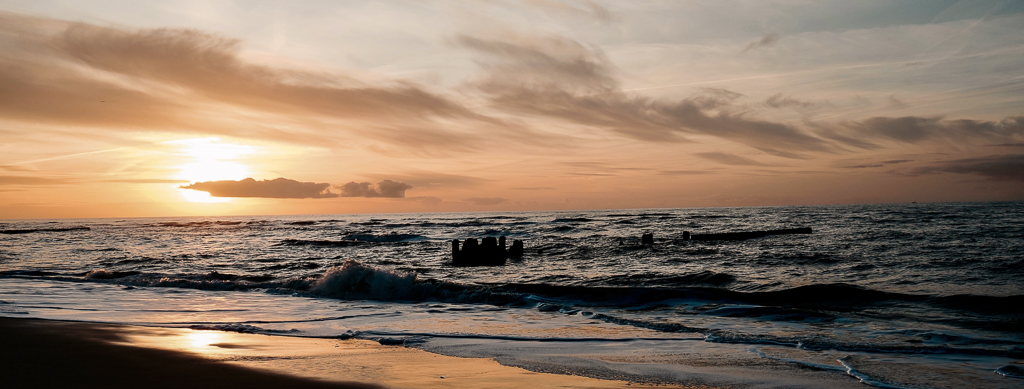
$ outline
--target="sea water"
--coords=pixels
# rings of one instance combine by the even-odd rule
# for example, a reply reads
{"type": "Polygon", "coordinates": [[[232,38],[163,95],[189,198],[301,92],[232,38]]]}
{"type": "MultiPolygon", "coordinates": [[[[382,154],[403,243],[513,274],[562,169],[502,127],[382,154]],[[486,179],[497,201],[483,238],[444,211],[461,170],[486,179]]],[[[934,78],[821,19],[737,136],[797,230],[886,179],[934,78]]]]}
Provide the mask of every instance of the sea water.
{"type": "Polygon", "coordinates": [[[371,339],[450,355],[494,358],[503,363],[533,370],[650,382],[800,386],[804,383],[736,369],[794,369],[880,387],[1021,387],[1024,378],[1024,202],[1000,202],[527,212],[30,220],[0,222],[0,316],[211,329],[289,336],[371,339]],[[450,240],[502,236],[525,241],[525,256],[497,267],[452,267],[450,240]],[[812,234],[774,235],[739,241],[684,240],[684,232],[696,234],[784,229],[810,226],[812,234]],[[642,233],[654,233],[654,245],[641,244],[642,233]]]}

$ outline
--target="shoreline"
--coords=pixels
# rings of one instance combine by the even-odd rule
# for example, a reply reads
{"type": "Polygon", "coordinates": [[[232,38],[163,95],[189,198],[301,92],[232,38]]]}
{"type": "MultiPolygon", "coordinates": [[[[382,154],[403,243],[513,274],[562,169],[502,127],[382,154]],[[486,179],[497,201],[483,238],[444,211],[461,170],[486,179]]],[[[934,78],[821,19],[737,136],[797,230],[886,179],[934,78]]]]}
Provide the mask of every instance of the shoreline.
{"type": "Polygon", "coordinates": [[[216,331],[48,320],[43,319],[0,317],[0,375],[10,387],[57,388],[178,388],[182,387],[257,388],[331,388],[357,389],[418,387],[423,388],[515,388],[519,387],[600,388],[619,388],[688,387],[668,385],[651,386],[625,381],[607,380],[568,375],[532,372],[519,368],[500,365],[492,359],[451,357],[400,346],[385,346],[373,341],[352,339],[346,340],[273,336],[216,331]]]}

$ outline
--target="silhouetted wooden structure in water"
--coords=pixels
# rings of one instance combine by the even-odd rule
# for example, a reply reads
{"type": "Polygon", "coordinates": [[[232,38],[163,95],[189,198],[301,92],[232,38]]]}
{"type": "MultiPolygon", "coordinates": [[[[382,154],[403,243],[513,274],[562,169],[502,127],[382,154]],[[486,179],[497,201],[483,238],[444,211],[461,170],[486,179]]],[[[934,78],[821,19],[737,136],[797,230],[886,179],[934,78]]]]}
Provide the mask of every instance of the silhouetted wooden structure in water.
{"type": "Polygon", "coordinates": [[[452,241],[452,264],[459,267],[468,266],[500,266],[505,264],[508,258],[521,258],[523,255],[523,242],[519,240],[514,240],[510,248],[506,252],[506,239],[503,235],[497,239],[493,237],[484,237],[479,245],[476,238],[467,238],[460,249],[460,242],[456,239],[452,241]]]}
{"type": "Polygon", "coordinates": [[[641,244],[646,245],[653,245],[654,243],[654,238],[653,233],[643,233],[641,237],[641,244]]]}

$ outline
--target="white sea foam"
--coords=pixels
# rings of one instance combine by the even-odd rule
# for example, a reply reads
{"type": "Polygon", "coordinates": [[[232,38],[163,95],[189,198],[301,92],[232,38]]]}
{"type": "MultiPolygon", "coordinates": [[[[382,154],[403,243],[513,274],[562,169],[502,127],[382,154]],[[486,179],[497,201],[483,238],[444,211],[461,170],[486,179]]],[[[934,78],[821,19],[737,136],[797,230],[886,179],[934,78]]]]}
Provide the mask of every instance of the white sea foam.
{"type": "Polygon", "coordinates": [[[419,301],[425,299],[431,291],[431,286],[417,283],[417,274],[412,272],[403,272],[378,268],[370,266],[351,260],[347,260],[340,266],[330,268],[317,280],[310,286],[310,292],[321,296],[350,299],[357,298],[388,301],[401,300],[408,300],[419,301]]]}

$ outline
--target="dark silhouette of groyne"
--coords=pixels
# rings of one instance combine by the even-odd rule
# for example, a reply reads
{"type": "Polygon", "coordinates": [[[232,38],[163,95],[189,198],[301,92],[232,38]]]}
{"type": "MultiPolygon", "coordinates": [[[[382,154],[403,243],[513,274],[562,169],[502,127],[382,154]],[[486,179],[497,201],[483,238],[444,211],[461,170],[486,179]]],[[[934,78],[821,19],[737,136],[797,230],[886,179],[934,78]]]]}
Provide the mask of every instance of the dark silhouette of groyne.
{"type": "Polygon", "coordinates": [[[506,238],[502,236],[498,238],[490,237],[484,237],[480,243],[474,238],[467,238],[460,249],[460,243],[458,239],[452,240],[452,262],[453,266],[461,267],[470,266],[499,266],[504,265],[509,258],[517,259],[523,257],[523,242],[519,240],[514,240],[510,248],[506,249],[506,238]]]}

